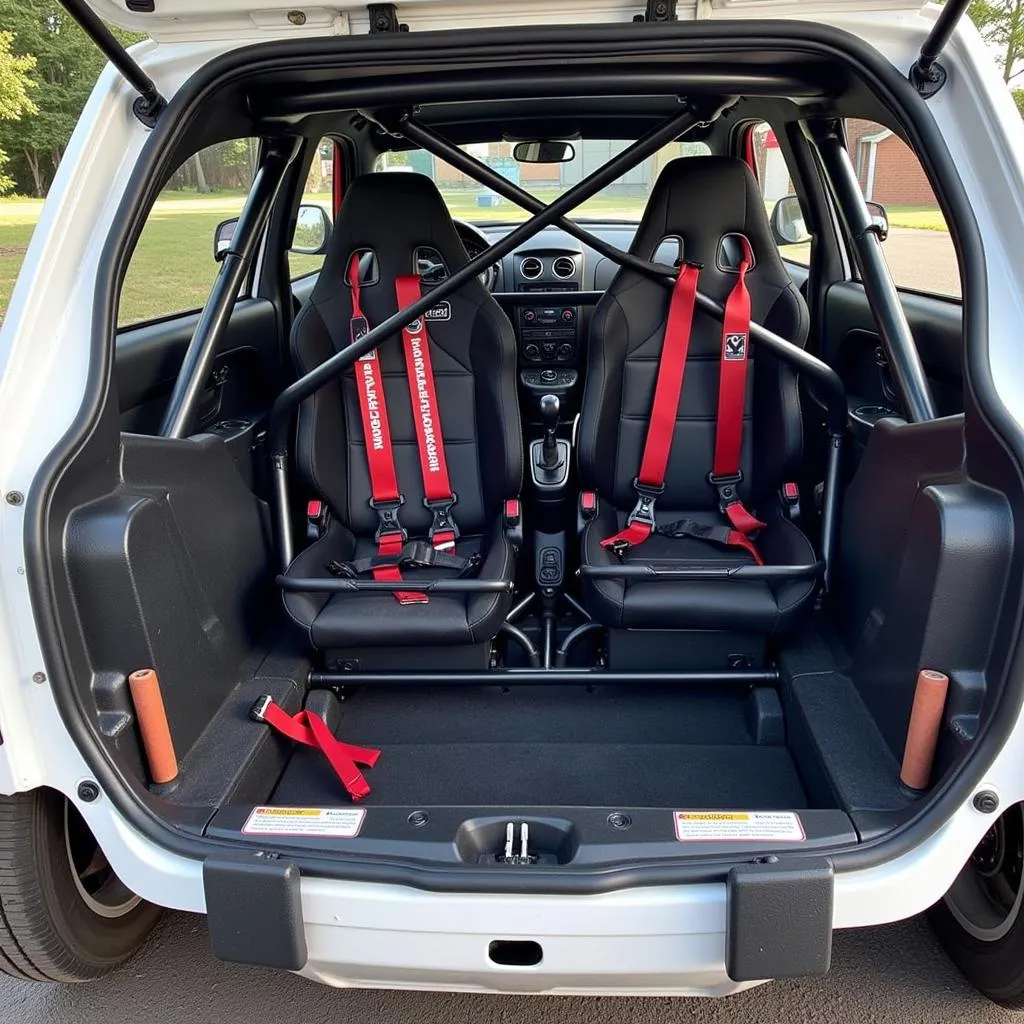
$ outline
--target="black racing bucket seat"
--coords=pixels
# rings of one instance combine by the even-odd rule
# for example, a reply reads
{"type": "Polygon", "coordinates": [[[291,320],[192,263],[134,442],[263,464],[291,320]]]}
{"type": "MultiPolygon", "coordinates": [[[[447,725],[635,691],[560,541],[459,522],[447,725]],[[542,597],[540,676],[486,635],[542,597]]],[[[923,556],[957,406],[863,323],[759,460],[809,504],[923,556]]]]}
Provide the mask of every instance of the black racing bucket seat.
{"type": "MultiPolygon", "coordinates": [[[[515,381],[515,341],[512,325],[482,283],[475,278],[424,317],[436,401],[430,426],[441,439],[454,503],[447,511],[459,536],[442,551],[431,546],[431,530],[437,526],[436,509],[426,508],[416,410],[413,406],[403,334],[397,333],[377,347],[375,367],[385,395],[394,471],[402,500],[394,514],[407,535],[400,577],[411,586],[433,579],[513,580],[516,536],[508,528],[505,502],[519,497],[522,473],[522,444],[515,381]]],[[[298,372],[307,373],[350,343],[354,317],[364,316],[363,333],[399,311],[395,280],[419,274],[422,291],[469,260],[440,194],[429,178],[413,173],[374,173],[358,178],[346,193],[317,284],[294,324],[290,343],[298,372]]],[[[319,390],[300,407],[296,450],[298,469],[306,486],[326,505],[324,533],[295,557],[286,574],[291,580],[336,577],[371,580],[370,566],[381,561],[382,512],[371,505],[373,491],[364,434],[358,364],[319,390]]],[[[511,604],[511,587],[499,591],[432,594],[405,604],[386,591],[285,592],[285,609],[315,649],[326,650],[482,644],[496,636],[511,604]]]]}
{"type": "MultiPolygon", "coordinates": [[[[723,335],[723,323],[697,308],[692,317],[678,406],[669,412],[662,440],[670,445],[661,488],[648,488],[646,509],[654,520],[641,543],[616,542],[643,509],[637,487],[664,350],[671,293],[658,283],[624,267],[595,308],[591,326],[586,387],[578,433],[580,475],[585,494],[581,559],[584,603],[595,619],[608,626],[634,629],[697,630],[768,637],[792,630],[814,599],[820,567],[810,542],[787,511],[802,455],[801,417],[797,377],[788,366],[741,335],[734,353],[737,335],[723,335]],[[743,426],[736,470],[730,481],[710,478],[717,456],[720,375],[727,359],[738,353],[747,357],[745,387],[735,408],[736,430],[743,426]],[[740,537],[724,509],[737,500],[741,523],[745,531],[740,537]],[[749,579],[729,571],[762,564],[749,579]],[[761,521],[758,529],[742,512],[761,521]]],[[[785,268],[773,240],[760,191],[748,167],[740,159],[692,156],[668,164],[658,178],[630,252],[649,261],[668,238],[680,247],[701,292],[723,304],[730,302],[744,260],[751,319],[802,348],[810,322],[805,304],[785,268]]]]}

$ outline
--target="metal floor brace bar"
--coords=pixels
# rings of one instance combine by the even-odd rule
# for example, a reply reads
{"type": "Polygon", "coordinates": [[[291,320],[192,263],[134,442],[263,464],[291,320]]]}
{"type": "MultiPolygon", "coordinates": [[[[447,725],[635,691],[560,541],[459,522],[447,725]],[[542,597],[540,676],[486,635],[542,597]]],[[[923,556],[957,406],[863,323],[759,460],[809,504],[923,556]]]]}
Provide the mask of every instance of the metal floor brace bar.
{"type": "Polygon", "coordinates": [[[744,686],[773,685],[779,681],[777,669],[744,669],[713,671],[620,672],[603,669],[552,668],[547,669],[526,668],[479,671],[437,673],[421,672],[354,672],[310,671],[308,684],[313,688],[327,688],[343,686],[382,685],[398,686],[433,684],[440,686],[467,685],[475,686],[548,685],[715,685],[724,683],[744,686]]]}

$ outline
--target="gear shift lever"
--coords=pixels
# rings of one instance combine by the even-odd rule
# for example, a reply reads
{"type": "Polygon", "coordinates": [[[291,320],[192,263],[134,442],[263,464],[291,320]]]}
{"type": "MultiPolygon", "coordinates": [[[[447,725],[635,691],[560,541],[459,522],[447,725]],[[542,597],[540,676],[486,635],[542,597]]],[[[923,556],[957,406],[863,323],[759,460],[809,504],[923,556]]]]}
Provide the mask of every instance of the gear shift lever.
{"type": "Polygon", "coordinates": [[[560,406],[560,400],[556,395],[546,394],[540,398],[539,408],[544,427],[544,432],[541,456],[541,466],[546,469],[553,470],[559,465],[560,459],[556,436],[560,406]]]}

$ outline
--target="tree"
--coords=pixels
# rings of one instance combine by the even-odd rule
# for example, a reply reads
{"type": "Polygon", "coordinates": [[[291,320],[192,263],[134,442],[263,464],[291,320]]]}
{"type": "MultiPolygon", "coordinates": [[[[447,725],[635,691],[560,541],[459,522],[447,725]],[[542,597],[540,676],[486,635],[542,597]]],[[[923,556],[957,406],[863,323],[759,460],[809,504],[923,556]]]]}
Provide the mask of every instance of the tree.
{"type": "MultiPolygon", "coordinates": [[[[19,121],[23,116],[33,114],[38,110],[29,95],[35,84],[29,76],[36,63],[34,58],[26,55],[20,56],[12,52],[14,37],[11,32],[0,32],[0,121],[19,121]]],[[[10,191],[15,181],[3,170],[10,160],[7,154],[0,146],[0,195],[10,191]]]]}
{"type": "Polygon", "coordinates": [[[1012,95],[1016,103],[1018,109],[1021,114],[1022,118],[1024,118],[1024,88],[1020,88],[1012,90],[1012,95]]]}
{"type": "MultiPolygon", "coordinates": [[[[89,94],[106,59],[56,0],[0,0],[0,25],[13,34],[12,52],[22,57],[29,56],[36,58],[31,77],[38,87],[32,95],[37,111],[22,117],[15,127],[9,122],[0,122],[0,144],[16,162],[27,187],[41,197],[46,191],[89,94]]],[[[114,29],[115,34],[125,44],[143,37],[114,29]]]]}
{"type": "Polygon", "coordinates": [[[1024,57],[1024,0],[972,0],[968,14],[986,41],[999,51],[998,62],[1005,82],[1009,82],[1024,71],[1024,67],[1015,69],[1017,65],[1024,57]]]}

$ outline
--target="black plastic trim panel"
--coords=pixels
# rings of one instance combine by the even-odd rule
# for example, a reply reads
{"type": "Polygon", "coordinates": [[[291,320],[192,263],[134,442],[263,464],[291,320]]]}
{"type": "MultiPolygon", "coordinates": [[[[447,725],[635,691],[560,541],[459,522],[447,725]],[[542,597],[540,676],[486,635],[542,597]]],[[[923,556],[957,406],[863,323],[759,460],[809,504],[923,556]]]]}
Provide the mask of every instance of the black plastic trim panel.
{"type": "MultiPolygon", "coordinates": [[[[71,428],[44,463],[31,489],[26,509],[26,566],[39,636],[57,704],[65,724],[104,791],[120,813],[147,838],[180,855],[199,859],[228,844],[190,838],[167,827],[104,756],[71,683],[75,668],[65,660],[66,646],[56,611],[63,594],[51,516],[63,517],[67,509],[53,509],[55,489],[97,432],[109,399],[116,302],[131,248],[178,146],[213,92],[256,72],[307,65],[331,68],[369,56],[381,64],[420,61],[442,65],[471,55],[474,61],[551,59],[570,66],[573,59],[631,52],[689,53],[724,45],[740,59],[774,44],[792,53],[816,55],[854,69],[902,125],[934,185],[956,246],[963,274],[968,385],[984,407],[984,430],[996,435],[1010,469],[1019,477],[1024,455],[1024,436],[997,394],[988,364],[986,262],[977,223],[955,166],[929,110],[901,72],[865,43],[837,29],[807,23],[755,21],[632,25],[626,44],[621,25],[513,30],[503,29],[279,42],[239,48],[207,64],[178,91],[144,149],[104,248],[97,275],[93,349],[85,398],[71,428]]],[[[1019,648],[1020,612],[1005,641],[1013,656],[1001,714],[990,716],[970,763],[923,802],[922,813],[884,838],[834,853],[837,871],[871,867],[910,850],[934,833],[969,797],[1017,720],[1024,677],[1024,652],[1019,648]]],[[[677,864],[655,867],[636,866],[613,873],[549,874],[551,892],[596,892],[641,885],[670,884],[724,878],[732,861],[694,857],[677,864]]],[[[356,864],[346,859],[313,858],[299,868],[323,876],[405,884],[426,889],[491,890],[493,883],[476,886],[464,866],[434,873],[395,863],[356,864]]],[[[523,875],[520,891],[539,891],[533,875],[523,875]]],[[[387,85],[377,85],[381,102],[387,102],[387,85]]],[[[786,856],[788,862],[802,859],[796,850],[786,856]]]]}

